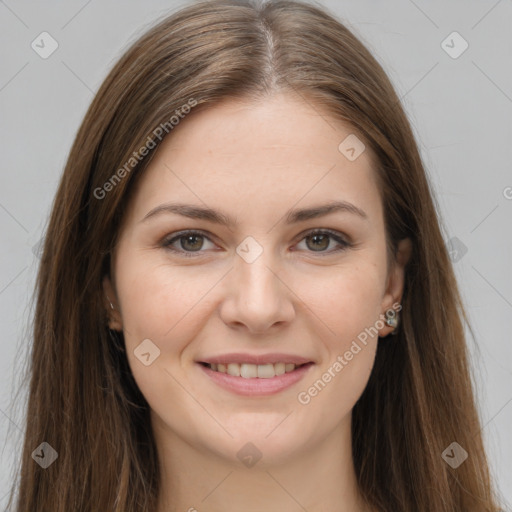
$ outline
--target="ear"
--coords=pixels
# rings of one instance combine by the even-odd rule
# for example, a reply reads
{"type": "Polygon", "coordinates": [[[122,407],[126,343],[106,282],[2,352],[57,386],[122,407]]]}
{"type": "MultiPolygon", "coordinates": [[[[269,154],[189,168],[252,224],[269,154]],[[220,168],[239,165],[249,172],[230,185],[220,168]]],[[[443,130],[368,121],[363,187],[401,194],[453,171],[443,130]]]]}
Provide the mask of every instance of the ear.
{"type": "MultiPolygon", "coordinates": [[[[385,293],[382,300],[381,309],[382,315],[396,303],[400,304],[403,296],[405,277],[405,267],[409,260],[412,254],[412,241],[408,238],[404,238],[398,244],[394,259],[389,274],[385,293]]],[[[384,337],[392,332],[394,328],[385,324],[383,328],[379,330],[379,336],[384,337]]],[[[394,309],[396,310],[396,305],[394,309]]]]}
{"type": "Polygon", "coordinates": [[[108,317],[108,325],[110,329],[118,331],[122,331],[122,319],[119,308],[116,294],[110,278],[106,275],[103,280],[103,288],[104,302],[108,317]]]}

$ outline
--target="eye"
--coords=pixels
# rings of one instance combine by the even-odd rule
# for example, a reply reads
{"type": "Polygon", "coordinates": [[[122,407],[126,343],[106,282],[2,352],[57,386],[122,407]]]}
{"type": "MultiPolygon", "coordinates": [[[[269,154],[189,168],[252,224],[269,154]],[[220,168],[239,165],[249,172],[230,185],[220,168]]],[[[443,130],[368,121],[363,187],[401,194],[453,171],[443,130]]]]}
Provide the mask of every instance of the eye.
{"type": "Polygon", "coordinates": [[[340,235],[342,234],[329,230],[314,230],[316,231],[311,231],[304,236],[302,240],[304,240],[307,248],[313,248],[311,252],[331,253],[343,250],[351,246],[351,244],[340,235]],[[337,247],[328,251],[324,250],[330,246],[332,241],[336,242],[337,247]]]}
{"type": "MultiPolygon", "coordinates": [[[[195,253],[201,253],[204,246],[204,240],[208,240],[213,246],[213,244],[207,235],[200,231],[194,231],[190,230],[174,234],[169,238],[164,239],[161,244],[164,248],[183,255],[186,257],[195,257],[195,253]]],[[[305,241],[307,249],[313,248],[310,252],[325,253],[329,254],[341,251],[351,246],[351,243],[344,239],[340,233],[328,230],[314,230],[304,234],[300,242],[305,241]],[[328,251],[324,250],[330,247],[333,240],[335,248],[328,251]]]]}
{"type": "Polygon", "coordinates": [[[172,251],[183,254],[187,257],[192,257],[196,255],[190,253],[201,252],[200,249],[204,246],[203,240],[210,240],[206,235],[199,231],[185,231],[175,235],[175,236],[169,239],[165,239],[162,243],[164,247],[172,251]],[[179,242],[179,248],[172,246],[177,242],[179,242]]]}

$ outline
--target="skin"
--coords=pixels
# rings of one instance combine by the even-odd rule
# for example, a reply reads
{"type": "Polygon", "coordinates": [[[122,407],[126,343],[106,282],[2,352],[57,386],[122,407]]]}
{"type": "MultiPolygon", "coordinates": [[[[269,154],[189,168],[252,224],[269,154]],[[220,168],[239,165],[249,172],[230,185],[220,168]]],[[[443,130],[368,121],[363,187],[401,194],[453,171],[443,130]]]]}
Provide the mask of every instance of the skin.
{"type": "MultiPolygon", "coordinates": [[[[411,252],[410,240],[403,240],[388,273],[383,209],[369,148],[351,162],[337,148],[353,130],[292,93],[280,93],[259,102],[225,101],[209,109],[190,113],[162,143],[132,196],[113,258],[111,277],[104,280],[104,291],[109,300],[110,328],[124,331],[128,360],[137,383],[151,408],[152,425],[163,475],[158,511],[327,511],[360,512],[370,510],[358,492],[351,453],[351,411],[366,386],[374,361],[377,343],[393,343],[373,335],[354,356],[308,404],[299,403],[298,394],[308,390],[346,352],[364,329],[375,325],[383,313],[402,298],[405,266],[411,252]],[[242,397],[216,386],[194,361],[229,352],[281,352],[303,356],[316,362],[304,379],[278,394],[264,397],[242,397]],[[177,201],[220,210],[237,220],[233,228],[165,212],[142,220],[149,211],[164,203],[177,201]],[[289,209],[316,206],[335,200],[346,200],[366,212],[366,219],[344,210],[287,226],[283,219],[289,209]],[[161,354],[147,367],[133,353],[144,339],[151,339],[161,354]],[[235,250],[250,235],[264,251],[249,264],[235,250]],[[332,229],[353,245],[340,251],[334,237],[315,243],[308,230],[332,229]],[[263,456],[253,467],[244,466],[236,453],[250,441],[263,456]],[[185,229],[202,230],[205,236],[188,242],[186,237],[173,241],[174,253],[163,245],[173,234],[185,229]]],[[[377,335],[386,337],[393,329],[380,323],[377,335]]]]}

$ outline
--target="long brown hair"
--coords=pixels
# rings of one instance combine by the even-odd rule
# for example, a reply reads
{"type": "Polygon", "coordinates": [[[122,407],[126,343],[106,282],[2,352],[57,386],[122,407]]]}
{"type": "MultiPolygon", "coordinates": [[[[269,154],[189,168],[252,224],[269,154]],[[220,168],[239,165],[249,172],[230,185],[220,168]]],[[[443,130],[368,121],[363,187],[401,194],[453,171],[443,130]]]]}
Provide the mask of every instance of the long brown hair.
{"type": "Polygon", "coordinates": [[[360,491],[377,510],[393,512],[481,512],[498,510],[482,439],[464,333],[466,318],[436,212],[435,203],[409,122],[389,80],[379,63],[350,31],[325,9],[297,1],[277,0],[262,4],[222,0],[195,3],[162,20],[133,44],[114,67],[95,96],[74,141],[51,212],[37,281],[26,429],[18,486],[17,512],[115,511],[130,512],[154,510],[159,489],[158,455],[152,435],[147,404],[133,378],[127,362],[123,337],[108,329],[102,286],[130,194],[165,134],[172,133],[171,118],[192,104],[197,111],[233,97],[263,100],[275,91],[293,91],[334,118],[349,123],[376,155],[376,170],[384,206],[387,235],[390,248],[406,236],[412,239],[413,253],[407,268],[400,330],[392,341],[379,342],[375,364],[366,389],[353,409],[353,454],[360,491]],[[58,459],[45,470],[33,461],[32,452],[44,441],[58,452],[58,459]],[[456,470],[443,460],[442,453],[454,440],[470,454],[456,470]],[[142,159],[139,150],[151,141],[152,148],[142,159]]]}

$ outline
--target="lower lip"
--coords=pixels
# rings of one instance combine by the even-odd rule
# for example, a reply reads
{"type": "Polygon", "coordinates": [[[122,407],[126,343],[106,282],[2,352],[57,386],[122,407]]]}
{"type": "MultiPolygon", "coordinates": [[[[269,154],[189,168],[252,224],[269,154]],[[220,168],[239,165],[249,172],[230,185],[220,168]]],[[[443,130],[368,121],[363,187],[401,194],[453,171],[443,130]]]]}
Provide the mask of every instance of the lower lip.
{"type": "Polygon", "coordinates": [[[270,378],[247,378],[235,376],[215,371],[199,363],[197,363],[204,372],[210,378],[221,387],[240,395],[249,396],[263,396],[272,395],[284,390],[301,380],[313,365],[313,363],[308,363],[297,368],[291,372],[270,378]]]}

